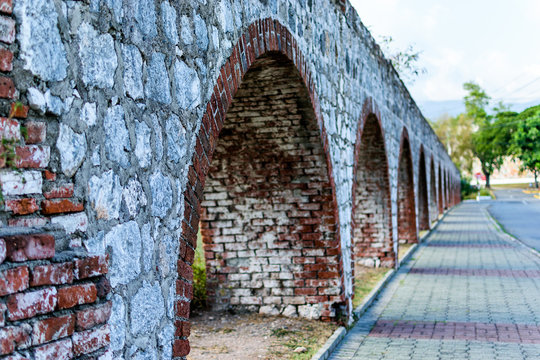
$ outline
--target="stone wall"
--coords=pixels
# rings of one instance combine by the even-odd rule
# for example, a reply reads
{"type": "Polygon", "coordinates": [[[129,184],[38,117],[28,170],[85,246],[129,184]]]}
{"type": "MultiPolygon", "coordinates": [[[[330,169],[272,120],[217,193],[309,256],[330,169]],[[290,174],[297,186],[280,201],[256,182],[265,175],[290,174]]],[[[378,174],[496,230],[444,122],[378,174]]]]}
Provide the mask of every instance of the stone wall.
{"type": "MultiPolygon", "coordinates": [[[[0,116],[0,128],[4,143],[4,161],[0,176],[5,206],[0,215],[2,226],[20,234],[29,231],[40,233],[60,232],[66,235],[55,239],[57,253],[75,251],[82,257],[108,255],[111,292],[101,300],[111,302],[109,355],[134,359],[184,357],[189,351],[189,308],[193,290],[191,270],[204,193],[207,178],[212,180],[212,154],[245,75],[254,66],[269,66],[261,59],[279,55],[295,68],[305,88],[301,107],[310,108],[309,143],[321,168],[311,168],[321,181],[308,181],[324,198],[305,204],[308,222],[318,217],[317,210],[328,216],[328,227],[312,225],[313,248],[298,247],[289,240],[287,249],[310,275],[311,286],[298,283],[299,301],[322,303],[320,317],[329,318],[351,314],[354,186],[359,189],[356,173],[361,126],[370,108],[380,124],[387,161],[387,171],[390,220],[382,215],[386,247],[397,253],[399,159],[403,131],[408,131],[410,146],[410,182],[418,189],[420,145],[439,171],[437,195],[450,188],[453,204],[459,173],[399,78],[346,0],[210,0],[206,1],[116,0],[0,0],[0,116]],[[324,246],[315,245],[315,238],[324,240],[324,246]]],[[[411,206],[411,234],[418,231],[417,205],[411,206]]],[[[286,124],[268,121],[269,134],[286,124]]],[[[275,274],[295,273],[297,267],[285,267],[275,274]]],[[[368,256],[384,260],[390,252],[372,254],[368,256]]],[[[295,223],[295,217],[285,212],[284,221],[295,223]]],[[[433,179],[427,178],[428,194],[432,195],[433,179]]],[[[413,190],[414,204],[418,204],[417,190],[413,190]]],[[[294,155],[296,143],[286,155],[294,155]]],[[[267,260],[278,258],[272,251],[267,260]]],[[[282,181],[283,189],[292,187],[282,181]]]]}

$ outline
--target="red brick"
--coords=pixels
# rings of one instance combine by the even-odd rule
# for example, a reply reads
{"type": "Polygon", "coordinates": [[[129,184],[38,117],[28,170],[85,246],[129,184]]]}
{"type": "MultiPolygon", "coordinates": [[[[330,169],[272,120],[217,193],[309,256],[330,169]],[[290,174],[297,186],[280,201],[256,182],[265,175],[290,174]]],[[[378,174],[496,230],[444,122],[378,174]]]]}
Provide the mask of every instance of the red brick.
{"type": "Polygon", "coordinates": [[[25,140],[26,144],[35,144],[44,142],[46,138],[46,123],[42,122],[29,121],[24,124],[27,130],[27,136],[25,140]]]}
{"type": "Polygon", "coordinates": [[[75,327],[75,316],[72,314],[58,317],[52,317],[34,322],[32,336],[32,345],[38,345],[72,335],[75,327]]]}
{"type": "Polygon", "coordinates": [[[13,67],[13,53],[10,51],[6,49],[0,49],[0,71],[7,72],[12,71],[13,67]]]}
{"type": "Polygon", "coordinates": [[[73,351],[76,356],[93,352],[103,347],[107,346],[110,342],[110,334],[108,324],[103,326],[95,329],[79,332],[74,333],[72,338],[73,340],[73,351]]]}
{"type": "MultiPolygon", "coordinates": [[[[15,103],[11,103],[10,116],[10,117],[15,118],[21,118],[26,119],[28,115],[29,110],[29,106],[27,105],[23,105],[22,103],[18,102],[13,102],[15,103]]],[[[0,68],[2,65],[1,66],[2,57],[2,51],[4,50],[0,50],[0,68]]]]}
{"type": "Polygon", "coordinates": [[[97,290],[95,284],[91,283],[87,283],[89,284],[76,285],[65,287],[58,289],[58,309],[64,309],[73,307],[79,305],[83,304],[92,303],[96,301],[97,297],[97,290]]]}
{"type": "Polygon", "coordinates": [[[6,200],[5,205],[6,210],[11,211],[16,215],[25,215],[30,214],[36,212],[39,208],[35,198],[25,198],[21,199],[11,200],[6,200]]]}
{"type": "Polygon", "coordinates": [[[75,261],[75,279],[83,279],[97,276],[105,274],[108,272],[108,255],[100,255],[98,256],[94,256],[81,259],[75,261]]]}
{"type": "Polygon", "coordinates": [[[178,260],[177,265],[177,269],[179,277],[181,277],[189,281],[193,280],[193,270],[190,265],[189,265],[182,260],[178,260]]]}
{"type": "Polygon", "coordinates": [[[14,268],[5,270],[0,272],[0,296],[3,296],[11,294],[22,291],[28,288],[29,280],[29,274],[28,267],[24,266],[14,268]]]}
{"type": "Polygon", "coordinates": [[[50,343],[36,347],[33,350],[35,360],[69,360],[73,358],[73,348],[72,341],[70,338],[50,343]]]}
{"type": "Polygon", "coordinates": [[[43,226],[47,224],[48,220],[47,218],[38,218],[40,217],[30,218],[26,217],[24,218],[20,218],[8,219],[8,226],[13,227],[38,227],[43,226]]]}
{"type": "Polygon", "coordinates": [[[44,179],[50,181],[55,181],[56,179],[56,174],[48,170],[44,170],[43,175],[44,179]]]}
{"type": "Polygon", "coordinates": [[[4,355],[9,354],[15,351],[15,349],[23,349],[28,348],[31,344],[31,340],[30,336],[31,332],[31,328],[27,325],[20,325],[18,326],[11,326],[5,327],[0,329],[0,355],[4,355]]]}
{"type": "Polygon", "coordinates": [[[65,263],[55,264],[35,266],[32,270],[31,282],[31,286],[53,285],[62,284],[69,284],[73,282],[73,262],[67,262],[65,263]]]}
{"type": "Polygon", "coordinates": [[[35,260],[52,258],[55,254],[55,241],[54,237],[48,234],[34,234],[30,235],[23,235],[5,236],[4,239],[6,243],[7,251],[7,259],[16,262],[20,262],[30,260],[35,260]]]}
{"type": "Polygon", "coordinates": [[[11,0],[0,0],[0,12],[7,14],[11,14],[13,9],[13,1],[11,0]]]}
{"type": "MultiPolygon", "coordinates": [[[[9,99],[16,99],[17,95],[17,92],[14,84],[12,79],[8,77],[6,77],[0,76],[0,98],[9,99]]],[[[1,39],[1,34],[0,36],[0,41],[1,39]]]]}
{"type": "Polygon", "coordinates": [[[102,298],[106,296],[110,293],[111,289],[111,286],[109,281],[106,276],[105,278],[104,276],[99,278],[98,282],[96,283],[97,293],[98,297],[102,298]]]}
{"type": "Polygon", "coordinates": [[[68,184],[58,185],[55,186],[51,189],[43,194],[46,199],[59,198],[69,198],[73,196],[74,192],[74,185],[71,183],[68,184]]]}
{"type": "Polygon", "coordinates": [[[108,302],[83,310],[76,312],[76,325],[78,331],[85,330],[89,329],[97,325],[101,324],[106,323],[110,316],[112,304],[109,300],[108,302]]]}
{"type": "Polygon", "coordinates": [[[190,307],[190,303],[186,301],[177,301],[176,304],[176,315],[183,318],[189,318],[190,307]]]}
{"type": "Polygon", "coordinates": [[[175,336],[180,337],[189,337],[191,328],[191,326],[190,322],[179,320],[175,322],[175,336]]]}
{"type": "Polygon", "coordinates": [[[57,199],[53,200],[46,200],[42,201],[41,205],[43,214],[48,215],[54,214],[75,212],[79,212],[84,210],[84,206],[82,203],[73,201],[68,199],[57,199]]]}
{"type": "Polygon", "coordinates": [[[188,355],[190,351],[190,347],[189,342],[188,340],[175,340],[173,346],[173,357],[184,357],[188,355]]]}
{"type": "Polygon", "coordinates": [[[35,145],[26,145],[22,146],[16,146],[15,151],[17,156],[15,164],[18,168],[44,168],[48,166],[50,158],[50,150],[49,146],[35,145]]]}
{"type": "Polygon", "coordinates": [[[6,118],[0,117],[0,137],[7,140],[16,140],[16,141],[20,140],[21,135],[19,122],[17,120],[6,118]]]}
{"type": "Polygon", "coordinates": [[[49,313],[53,311],[57,303],[57,290],[54,288],[47,288],[35,291],[10,295],[7,300],[8,314],[8,320],[13,321],[33,317],[37,315],[49,313]]]}

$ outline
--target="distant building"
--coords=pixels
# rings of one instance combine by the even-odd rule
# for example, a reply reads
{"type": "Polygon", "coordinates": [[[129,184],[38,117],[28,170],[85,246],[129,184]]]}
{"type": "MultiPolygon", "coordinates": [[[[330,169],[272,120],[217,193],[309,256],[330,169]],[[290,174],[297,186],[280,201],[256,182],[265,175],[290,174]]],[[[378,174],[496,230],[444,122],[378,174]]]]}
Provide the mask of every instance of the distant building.
{"type": "MultiPolygon", "coordinates": [[[[520,160],[509,157],[505,159],[505,160],[499,171],[495,171],[491,176],[490,181],[492,185],[501,184],[513,184],[534,183],[534,175],[529,171],[520,172],[521,162],[520,160]]],[[[473,166],[473,178],[472,183],[475,184],[485,185],[485,177],[483,176],[479,160],[475,159],[473,166]],[[474,176],[480,174],[482,176],[474,176]]]]}

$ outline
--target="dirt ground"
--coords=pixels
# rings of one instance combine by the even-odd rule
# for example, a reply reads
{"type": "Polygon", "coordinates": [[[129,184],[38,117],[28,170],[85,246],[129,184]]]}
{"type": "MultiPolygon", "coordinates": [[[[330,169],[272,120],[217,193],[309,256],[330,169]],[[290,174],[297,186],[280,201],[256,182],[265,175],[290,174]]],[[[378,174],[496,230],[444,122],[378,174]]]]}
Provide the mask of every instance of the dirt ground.
{"type": "Polygon", "coordinates": [[[191,351],[187,358],[189,360],[233,360],[252,359],[275,360],[282,359],[305,360],[310,359],[332,334],[337,327],[337,324],[296,318],[289,318],[278,316],[266,316],[255,314],[231,314],[227,312],[214,312],[206,311],[193,314],[191,318],[191,334],[189,338],[191,347],[191,351]]]}

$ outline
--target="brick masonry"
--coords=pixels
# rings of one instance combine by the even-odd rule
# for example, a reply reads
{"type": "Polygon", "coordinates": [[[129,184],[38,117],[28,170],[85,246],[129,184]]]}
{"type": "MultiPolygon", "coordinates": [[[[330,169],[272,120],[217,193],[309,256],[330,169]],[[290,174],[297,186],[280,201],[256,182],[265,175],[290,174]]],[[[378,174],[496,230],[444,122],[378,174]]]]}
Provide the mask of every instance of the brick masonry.
{"type": "MultiPolygon", "coordinates": [[[[9,235],[45,234],[54,236],[55,256],[76,252],[80,258],[48,263],[50,257],[34,259],[35,251],[17,252],[35,275],[28,283],[11,283],[18,295],[34,290],[57,300],[19,314],[56,314],[59,298],[62,314],[99,304],[100,314],[88,316],[88,327],[75,325],[74,335],[36,346],[35,359],[63,353],[67,359],[104,346],[109,333],[111,356],[130,358],[184,358],[189,351],[189,306],[193,291],[192,265],[199,223],[203,220],[206,248],[215,291],[231,283],[238,295],[214,296],[216,303],[245,305],[255,310],[326,319],[351,317],[354,263],[395,265],[401,214],[407,214],[407,234],[412,239],[419,229],[419,148],[423,145],[425,159],[433,159],[438,178],[427,177],[428,201],[446,208],[459,201],[457,187],[460,175],[395,72],[347,1],[264,1],[216,0],[206,4],[145,0],[106,1],[16,0],[0,2],[0,134],[7,142],[2,151],[0,177],[5,208],[0,213],[1,229],[9,235]],[[248,151],[266,159],[264,166],[242,153],[234,158],[220,150],[230,136],[247,131],[256,117],[264,129],[251,131],[237,146],[252,144],[248,151]],[[91,256],[109,255],[109,285],[101,274],[88,283],[78,277],[101,271],[105,265],[91,256]],[[276,112],[269,116],[242,117],[232,109],[242,105],[255,112],[276,112]],[[230,162],[236,173],[220,180],[216,168],[230,162]],[[401,165],[402,133],[408,131],[409,154],[401,165]],[[104,326],[101,299],[110,300],[110,320],[104,326]],[[210,220],[212,216],[238,215],[237,224],[210,220]],[[220,201],[237,201],[240,207],[217,211],[220,201]],[[215,183],[227,180],[225,199],[209,200],[205,196],[223,196],[225,191],[215,183]],[[71,262],[87,264],[73,270],[73,283],[68,286],[71,262]],[[400,202],[404,180],[408,184],[407,203],[400,202]],[[266,72],[277,81],[249,78],[266,72]],[[266,149],[253,138],[266,137],[266,149]],[[275,186],[264,200],[265,186],[275,186]],[[203,201],[217,201],[215,206],[202,206],[203,201]],[[379,129],[367,120],[376,117],[379,129]],[[220,244],[218,236],[232,236],[220,244]],[[377,161],[365,157],[371,150],[377,161]],[[264,218],[249,218],[258,211],[264,218]],[[295,73],[294,81],[282,77],[295,73]],[[365,173],[370,166],[376,175],[365,173]],[[246,185],[255,186],[250,195],[246,185]],[[375,201],[377,209],[366,205],[375,201]]],[[[44,249],[48,242],[33,242],[44,249]]]]}

